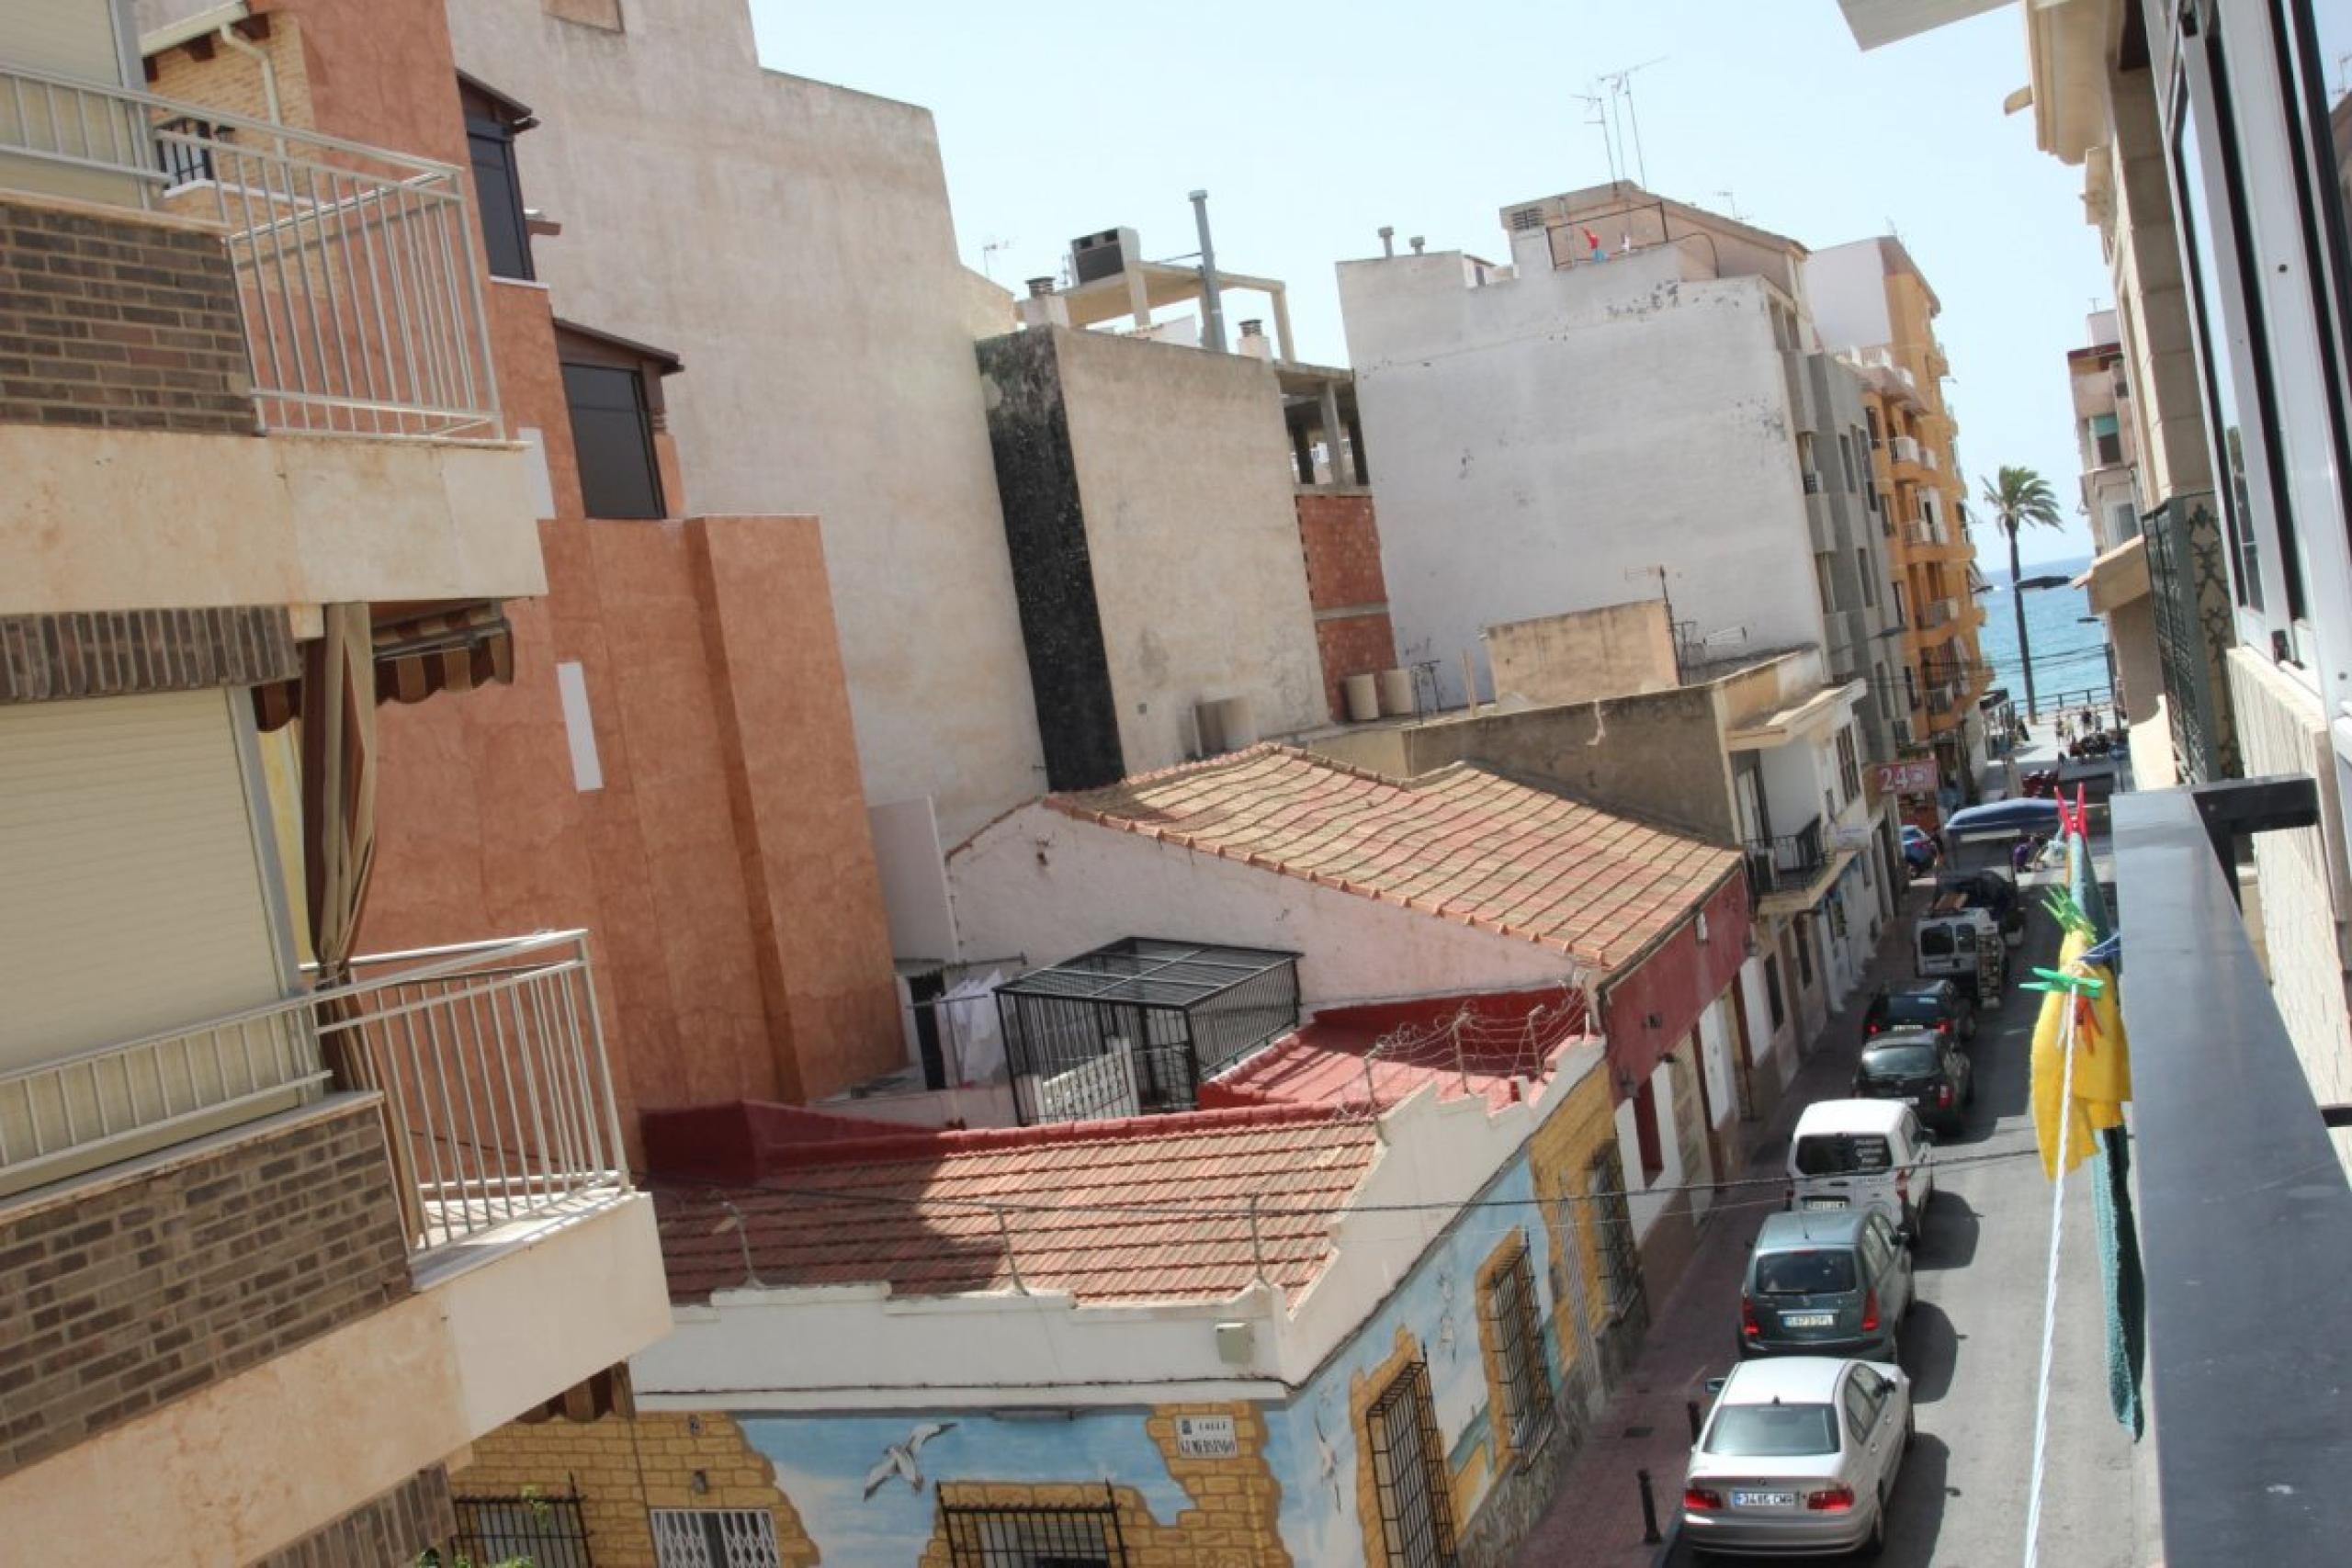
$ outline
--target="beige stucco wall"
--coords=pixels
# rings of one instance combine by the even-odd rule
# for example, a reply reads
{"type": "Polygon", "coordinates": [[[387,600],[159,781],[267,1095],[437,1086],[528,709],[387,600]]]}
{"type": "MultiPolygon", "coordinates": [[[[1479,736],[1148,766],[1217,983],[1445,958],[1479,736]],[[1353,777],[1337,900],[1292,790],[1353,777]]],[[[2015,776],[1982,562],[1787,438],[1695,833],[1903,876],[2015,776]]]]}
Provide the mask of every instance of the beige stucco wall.
{"type": "Polygon", "coordinates": [[[447,1460],[502,1422],[640,1349],[668,1331],[668,1309],[649,1197],[641,1195],[544,1230],[531,1247],[491,1257],[387,1308],[0,1480],[0,1514],[13,1540],[38,1543],[44,1568],[117,1568],[129,1563],[243,1564],[288,1544],[425,1467],[447,1460]]]}
{"type": "Polygon", "coordinates": [[[1193,708],[1203,700],[1246,695],[1260,734],[1285,734],[1322,722],[1326,709],[1279,390],[1270,366],[1253,358],[1057,327],[1055,347],[1125,762],[1130,774],[1170,765],[1198,750],[1193,708]]]}
{"type": "Polygon", "coordinates": [[[1535,702],[1567,703],[1668,689],[1679,683],[1672,631],[1664,602],[1649,599],[1485,627],[1484,640],[1498,701],[1519,696],[1535,702]]]}
{"type": "Polygon", "coordinates": [[[523,447],[295,435],[248,437],[0,423],[0,558],[21,565],[0,579],[0,613],[537,595],[546,589],[523,447]]]}
{"type": "Polygon", "coordinates": [[[2180,783],[2172,741],[2154,615],[2154,599],[2144,595],[2116,606],[2107,615],[2109,639],[2116,654],[2125,708],[2131,721],[2131,750],[2134,786],[2141,789],[2169,788],[2180,783]]]}
{"type": "MultiPolygon", "coordinates": [[[[2305,774],[2316,780],[2320,821],[2317,827],[2252,835],[2260,893],[2261,944],[2266,949],[2273,995],[2319,1104],[2352,1102],[2352,1006],[2348,1006],[2347,913],[2352,913],[2352,886],[2347,886],[2342,805],[2336,795],[2336,771],[2324,713],[2312,694],[2256,652],[2238,647],[2228,654],[2228,675],[2245,775],[2305,774]]],[[[2333,1133],[2340,1156],[2352,1168],[2352,1129],[2333,1133]]]]}
{"type": "Polygon", "coordinates": [[[535,264],[569,318],[679,352],[686,368],[664,388],[693,509],[708,513],[811,513],[820,518],[868,803],[933,795],[949,843],[1038,786],[1039,747],[983,415],[971,327],[980,306],[958,259],[934,125],[924,109],[760,68],[744,0],[630,0],[619,33],[550,17],[537,0],[467,0],[447,6],[458,66],[531,106],[541,122],[516,143],[525,200],[563,224],[563,234],[535,243],[535,264]]]}

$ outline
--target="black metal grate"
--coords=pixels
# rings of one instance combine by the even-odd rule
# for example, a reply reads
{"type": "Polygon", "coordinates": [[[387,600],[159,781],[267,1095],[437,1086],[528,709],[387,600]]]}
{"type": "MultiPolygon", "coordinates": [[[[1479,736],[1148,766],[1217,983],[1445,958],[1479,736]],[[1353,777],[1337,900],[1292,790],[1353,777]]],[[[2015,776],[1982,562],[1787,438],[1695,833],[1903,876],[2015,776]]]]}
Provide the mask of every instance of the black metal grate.
{"type": "Polygon", "coordinates": [[[1198,1085],[1297,1024],[1300,1008],[1295,953],[1131,938],[1022,976],[996,991],[1019,1121],[1026,1124],[1189,1110],[1197,1103],[1198,1085]]]}
{"type": "Polygon", "coordinates": [[[489,1568],[520,1560],[536,1568],[592,1568],[593,1560],[576,1485],[564,1495],[521,1494],[458,1495],[453,1498],[457,1526],[447,1561],[489,1568]]]}
{"type": "Polygon", "coordinates": [[[1522,1234],[1510,1257],[1494,1270],[1486,1302],[1503,1416],[1512,1450],[1523,1454],[1538,1447],[1549,1433],[1555,1412],[1546,1375],[1533,1277],[1522,1234]]]}
{"type": "Polygon", "coordinates": [[[1367,1412],[1365,1438],[1371,1452],[1386,1568],[1453,1568],[1455,1561],[1444,1461],[1424,1362],[1417,1359],[1403,1368],[1367,1412]]]}
{"type": "Polygon", "coordinates": [[[1124,1568],[1127,1562],[1114,1493],[1106,1483],[1102,1503],[1011,1507],[939,1502],[940,1529],[947,1542],[952,1568],[1124,1568]]]}
{"type": "MultiPolygon", "coordinates": [[[[2144,516],[2143,530],[2158,658],[2174,750],[2188,783],[2207,783],[2234,775],[2241,770],[2221,673],[2224,652],[2233,635],[2219,528],[2209,492],[2177,497],[2144,516]]],[[[2144,714],[2146,694],[2132,694],[2132,705],[2144,714]]]]}
{"type": "Polygon", "coordinates": [[[1624,1195],[1625,1180],[1620,1151],[1612,1142],[1597,1151],[1587,1170],[1588,1215],[1595,1229],[1604,1292],[1611,1319],[1623,1316],[1642,1289],[1636,1241],[1624,1195]]]}
{"type": "Polygon", "coordinates": [[[182,116],[161,120],[154,125],[159,166],[166,177],[167,190],[215,178],[211,149],[204,141],[229,140],[229,128],[217,126],[192,117],[182,116]],[[199,141],[179,140],[183,137],[203,139],[199,141]]]}

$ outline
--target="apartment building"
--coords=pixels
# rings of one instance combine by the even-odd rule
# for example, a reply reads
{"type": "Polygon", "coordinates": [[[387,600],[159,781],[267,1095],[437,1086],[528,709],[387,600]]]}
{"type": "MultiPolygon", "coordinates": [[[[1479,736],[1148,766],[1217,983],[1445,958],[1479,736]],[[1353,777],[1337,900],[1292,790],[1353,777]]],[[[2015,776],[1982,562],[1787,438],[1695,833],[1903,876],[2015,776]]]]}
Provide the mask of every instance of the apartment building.
{"type": "MultiPolygon", "coordinates": [[[[1862,379],[1873,502],[1887,547],[1902,647],[1901,692],[1886,694],[1900,713],[1903,750],[1933,757],[1939,779],[1965,797],[1986,754],[1986,725],[1978,704],[1993,682],[1978,641],[1985,611],[1973,593],[1976,547],[1969,526],[1970,497],[1957,455],[1957,427],[1941,392],[1950,366],[1933,329],[1941,304],[1902,241],[1889,234],[1815,251],[1804,261],[1804,283],[1820,336],[1862,379]]],[[[1933,793],[1905,804],[1913,818],[1933,824],[1933,793]]]]}
{"type": "Polygon", "coordinates": [[[1340,264],[1341,303],[1365,434],[1379,456],[1374,482],[1398,656],[1430,668],[1447,706],[1494,690],[1476,654],[1485,628],[1657,594],[1667,602],[1687,661],[1697,664],[1746,648],[1821,647],[1836,677],[1868,682],[1864,727],[1871,756],[1892,755],[1894,715],[1883,694],[1900,687],[1884,536],[1869,505],[1865,425],[1858,379],[1822,348],[1804,299],[1802,244],[1621,182],[1503,209],[1512,260],[1500,265],[1458,252],[1426,252],[1340,264]]]}
{"type": "Polygon", "coordinates": [[[433,759],[399,754],[378,716],[490,701],[512,667],[514,607],[546,591],[530,450],[506,422],[472,195],[453,164],[145,94],[129,8],[84,0],[13,0],[0,29],[0,881],[8,894],[0,950],[0,1293],[9,1421],[0,1464],[0,1515],[50,1562],[384,1564],[445,1541],[453,1525],[447,1464],[499,1424],[529,1413],[590,1414],[627,1403],[623,1362],[669,1326],[650,1206],[628,1172],[586,932],[501,937],[477,908],[387,945],[369,919],[378,798],[433,759]]]}

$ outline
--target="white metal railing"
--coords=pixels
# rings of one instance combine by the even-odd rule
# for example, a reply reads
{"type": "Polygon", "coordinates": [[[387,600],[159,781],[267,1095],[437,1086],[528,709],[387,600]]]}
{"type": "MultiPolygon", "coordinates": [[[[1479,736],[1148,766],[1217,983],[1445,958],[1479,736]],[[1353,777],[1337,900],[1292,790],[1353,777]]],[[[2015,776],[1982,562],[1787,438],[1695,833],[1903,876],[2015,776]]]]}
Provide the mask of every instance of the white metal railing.
{"type": "Polygon", "coordinates": [[[412,1247],[424,1253],[495,1227],[630,1188],[584,931],[571,930],[512,940],[374,955],[355,961],[353,984],[322,994],[317,1028],[329,1056],[356,1057],[385,1099],[396,1154],[421,1201],[408,1214],[412,1247]]]}
{"type": "Polygon", "coordinates": [[[509,1222],[561,1210],[630,1188],[584,932],[572,931],[498,942],[374,955],[356,961],[351,982],[0,1076],[0,1193],[61,1179],[318,1099],[337,1060],[382,1094],[395,1165],[416,1196],[401,1205],[412,1252],[420,1255],[509,1222]]]}
{"type": "Polygon", "coordinates": [[[1899,434],[1893,437],[1891,444],[1891,456],[1894,461],[1917,465],[1922,463],[1922,447],[1916,438],[1899,434]]]}
{"type": "Polygon", "coordinates": [[[221,224],[243,314],[258,410],[268,428],[373,435],[497,438],[502,429],[464,173],[448,164],[109,85],[44,74],[0,62],[0,187],[11,184],[10,165],[90,179],[96,193],[120,192],[146,207],[221,224]]]}

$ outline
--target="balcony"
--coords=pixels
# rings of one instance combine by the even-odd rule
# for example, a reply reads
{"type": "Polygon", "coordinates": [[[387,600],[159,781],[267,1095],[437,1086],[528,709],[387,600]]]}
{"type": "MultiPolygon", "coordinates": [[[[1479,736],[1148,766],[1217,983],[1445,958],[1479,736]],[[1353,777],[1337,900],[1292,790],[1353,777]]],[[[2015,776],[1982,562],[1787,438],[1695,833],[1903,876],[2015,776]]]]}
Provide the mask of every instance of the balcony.
{"type": "Polygon", "coordinates": [[[1825,852],[1822,819],[1816,816],[1796,833],[1747,841],[1744,848],[1751,886],[1760,901],[1768,897],[1808,894],[1824,877],[1830,863],[1825,852]]]}
{"type": "Polygon", "coordinates": [[[2352,1427],[2341,1419],[2339,1393],[2352,1378],[2352,1344],[2342,1332],[2340,1303],[2352,1297],[2352,1194],[2326,1124],[2345,1108],[2319,1106],[2233,901],[2231,793],[2291,791],[2301,810],[2277,818],[2277,826],[2309,824],[2320,812],[2307,777],[2225,785],[2222,792],[2171,790],[2122,794],[2114,800],[2114,868],[2128,971],[2120,996],[2132,1057],[2132,1147],[2146,1292],[2147,1385],[2163,1559],[2175,1563],[2337,1562],[2352,1529],[2352,1494],[2341,1480],[2352,1462],[2352,1427]]]}
{"type": "Polygon", "coordinates": [[[401,153],[0,62],[0,233],[28,251],[73,254],[75,270],[18,270],[14,317],[0,326],[0,359],[19,362],[0,399],[0,469],[18,481],[0,491],[0,549],[29,565],[0,589],[0,613],[302,603],[466,600],[544,592],[527,453],[504,439],[464,170],[401,153]],[[153,525],[161,496],[172,498],[174,527],[153,525]]]}

